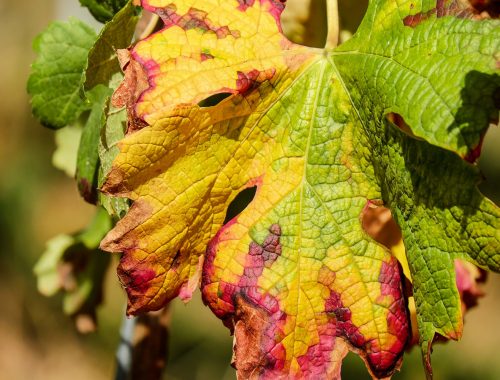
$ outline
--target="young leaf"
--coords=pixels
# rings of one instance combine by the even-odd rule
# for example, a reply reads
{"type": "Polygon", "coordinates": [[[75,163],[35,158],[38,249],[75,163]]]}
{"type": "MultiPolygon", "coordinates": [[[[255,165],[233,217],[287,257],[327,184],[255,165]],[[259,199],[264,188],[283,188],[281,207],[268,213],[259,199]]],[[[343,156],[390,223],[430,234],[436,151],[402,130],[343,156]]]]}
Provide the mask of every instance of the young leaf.
{"type": "Polygon", "coordinates": [[[81,5],[87,7],[93,16],[99,21],[103,23],[108,21],[112,19],[115,14],[126,5],[129,0],[80,0],[81,5]]]}
{"type": "Polygon", "coordinates": [[[495,271],[500,271],[500,209],[478,192],[479,169],[470,164],[480,153],[479,145],[495,109],[493,96],[499,84],[496,72],[499,38],[498,21],[469,18],[457,1],[371,1],[365,18],[354,38],[336,50],[307,48],[290,43],[282,34],[279,20],[284,3],[277,0],[246,1],[144,0],[142,6],[161,15],[166,28],[134,46],[124,82],[115,96],[126,100],[129,120],[139,131],[129,134],[119,145],[120,151],[102,191],[134,200],[131,210],[102,241],[103,250],[124,252],[118,271],[129,297],[129,315],[160,308],[173,297],[189,298],[203,269],[201,285],[205,302],[235,332],[235,364],[240,377],[339,378],[341,361],[349,349],[361,355],[374,378],[388,377],[397,369],[410,333],[399,266],[394,256],[363,229],[362,214],[373,203],[389,207],[402,231],[415,295],[421,345],[426,356],[435,334],[458,339],[462,329],[461,304],[455,280],[454,259],[461,258],[495,271]],[[242,190],[256,186],[256,195],[244,211],[223,226],[227,208],[242,190]]]}
{"type": "Polygon", "coordinates": [[[77,19],[71,19],[67,22],[54,22],[41,34],[35,40],[33,45],[38,57],[32,67],[32,72],[28,81],[28,91],[32,98],[32,107],[33,113],[40,121],[44,125],[51,128],[61,128],[73,122],[88,106],[80,96],[80,90],[82,78],[82,73],[85,67],[88,53],[94,42],[96,37],[94,30],[90,27],[77,19]]]}
{"type": "Polygon", "coordinates": [[[100,207],[92,222],[86,230],[73,235],[58,235],[47,242],[47,248],[35,266],[34,271],[37,277],[39,291],[46,296],[53,296],[59,291],[64,291],[63,308],[65,313],[74,317],[77,321],[82,318],[89,318],[94,326],[96,321],[96,309],[102,299],[102,286],[105,273],[109,263],[109,256],[97,248],[102,237],[111,229],[111,223],[109,215],[100,207]]]}

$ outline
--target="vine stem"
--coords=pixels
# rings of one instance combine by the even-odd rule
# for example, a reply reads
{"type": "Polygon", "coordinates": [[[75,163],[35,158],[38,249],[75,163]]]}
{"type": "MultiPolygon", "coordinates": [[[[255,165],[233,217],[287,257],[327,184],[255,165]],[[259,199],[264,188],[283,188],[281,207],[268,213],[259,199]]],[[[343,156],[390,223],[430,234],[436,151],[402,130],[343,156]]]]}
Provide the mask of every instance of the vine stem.
{"type": "Polygon", "coordinates": [[[120,333],[121,339],[116,354],[117,364],[115,376],[115,380],[139,380],[143,379],[154,380],[158,380],[162,379],[162,373],[166,364],[170,321],[170,314],[168,306],[157,312],[152,312],[136,317],[129,319],[124,316],[124,319],[120,333]]]}
{"type": "Polygon", "coordinates": [[[327,15],[328,29],[326,42],[325,49],[332,49],[338,46],[339,38],[339,19],[338,0],[327,0],[327,15]]]}

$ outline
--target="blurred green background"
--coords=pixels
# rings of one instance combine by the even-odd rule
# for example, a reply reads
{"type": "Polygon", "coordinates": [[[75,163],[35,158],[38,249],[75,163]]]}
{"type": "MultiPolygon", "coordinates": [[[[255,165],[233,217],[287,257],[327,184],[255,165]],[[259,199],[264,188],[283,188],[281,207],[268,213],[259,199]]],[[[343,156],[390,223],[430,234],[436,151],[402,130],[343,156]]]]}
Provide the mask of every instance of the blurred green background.
{"type": "MultiPolygon", "coordinates": [[[[115,368],[114,352],[119,340],[118,331],[125,309],[125,296],[120,288],[113,267],[107,275],[105,304],[99,311],[99,331],[86,337],[79,335],[70,320],[61,313],[61,297],[46,299],[37,293],[32,267],[43,250],[45,241],[58,233],[72,233],[84,227],[93,215],[93,207],[85,204],[78,196],[74,181],[52,167],[51,158],[54,149],[53,132],[41,127],[31,115],[25,84],[34,55],[31,48],[31,40],[54,19],[65,19],[72,14],[89,21],[92,17],[74,0],[0,0],[0,37],[2,52],[0,62],[0,119],[2,123],[0,130],[0,297],[0,379],[112,379],[115,368]]],[[[165,377],[169,379],[198,379],[202,380],[235,379],[234,370],[229,366],[232,340],[228,332],[196,297],[188,306],[174,302],[169,361],[165,377]]],[[[480,307],[467,314],[464,336],[461,342],[436,345],[433,357],[436,379],[468,379],[495,380],[500,378],[500,364],[497,348],[500,338],[498,315],[500,311],[500,276],[491,274],[485,289],[488,295],[480,300],[480,307]]],[[[480,165],[487,180],[481,187],[500,204],[500,132],[497,126],[488,133],[480,165]]],[[[401,373],[395,379],[424,379],[419,353],[415,350],[406,357],[401,373]]],[[[344,379],[369,379],[360,359],[350,354],[344,366],[344,379]]],[[[340,6],[351,7],[353,20],[362,10],[365,2],[342,1],[340,6]]],[[[313,23],[305,24],[314,39],[322,33],[313,23]]],[[[300,26],[291,26],[291,34],[303,32],[300,26]]],[[[293,1],[299,12],[304,12],[299,1],[293,1]]]]}

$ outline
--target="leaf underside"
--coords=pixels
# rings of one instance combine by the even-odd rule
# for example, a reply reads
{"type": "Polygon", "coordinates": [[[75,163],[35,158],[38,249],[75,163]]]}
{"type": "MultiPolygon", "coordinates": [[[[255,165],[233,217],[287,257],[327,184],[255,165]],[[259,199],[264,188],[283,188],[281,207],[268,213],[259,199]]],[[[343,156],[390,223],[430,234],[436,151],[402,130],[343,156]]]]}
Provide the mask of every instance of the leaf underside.
{"type": "Polygon", "coordinates": [[[338,378],[343,357],[349,349],[361,355],[374,378],[388,377],[398,368],[410,331],[400,266],[389,250],[371,238],[360,222],[365,208],[373,204],[389,207],[402,232],[415,296],[420,342],[430,371],[429,349],[435,334],[456,339],[462,334],[462,318],[453,260],[460,258],[494,271],[500,271],[500,209],[478,192],[479,170],[473,164],[490,121],[498,114],[493,97],[500,84],[496,72],[499,40],[499,22],[478,18],[459,1],[372,1],[363,22],[352,39],[333,51],[294,45],[283,36],[279,21],[284,4],[276,0],[178,0],[143,0],[142,6],[163,18],[164,28],[131,48],[124,81],[114,96],[126,102],[130,132],[119,144],[120,151],[101,191],[134,200],[130,211],[102,241],[102,249],[123,253],[118,271],[129,297],[128,314],[159,309],[176,296],[188,300],[200,281],[204,301],[236,334],[235,365],[241,378],[338,378]],[[224,225],[227,208],[242,190],[255,187],[257,193],[245,210],[224,225]]]}

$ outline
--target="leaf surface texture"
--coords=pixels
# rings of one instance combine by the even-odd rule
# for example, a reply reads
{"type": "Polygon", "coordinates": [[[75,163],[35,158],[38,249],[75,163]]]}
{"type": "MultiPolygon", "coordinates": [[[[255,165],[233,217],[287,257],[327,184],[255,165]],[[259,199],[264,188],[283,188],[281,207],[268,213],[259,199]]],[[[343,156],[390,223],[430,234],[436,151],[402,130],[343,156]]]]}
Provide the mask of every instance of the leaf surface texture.
{"type": "Polygon", "coordinates": [[[496,72],[499,32],[498,21],[474,19],[457,1],[372,1],[363,22],[353,38],[335,50],[312,49],[289,42],[282,33],[279,20],[284,4],[276,0],[181,1],[143,0],[143,7],[160,15],[166,27],[132,47],[123,83],[114,96],[126,101],[130,132],[119,144],[120,152],[101,190],[134,201],[130,211],[104,239],[102,248],[123,253],[118,272],[129,296],[129,315],[159,309],[176,296],[188,300],[200,279],[204,302],[236,333],[235,364],[241,378],[339,378],[342,359],[350,348],[361,356],[373,377],[389,377],[397,368],[410,335],[401,268],[389,249],[373,240],[362,226],[363,211],[372,204],[388,206],[402,231],[415,298],[421,347],[427,355],[435,334],[459,339],[462,329],[461,305],[455,279],[454,259],[461,258],[497,272],[500,268],[500,209],[478,192],[479,170],[473,165],[482,139],[496,110],[493,96],[499,84],[496,72]],[[255,197],[241,213],[224,224],[227,209],[241,191],[256,187],[255,197]]]}

